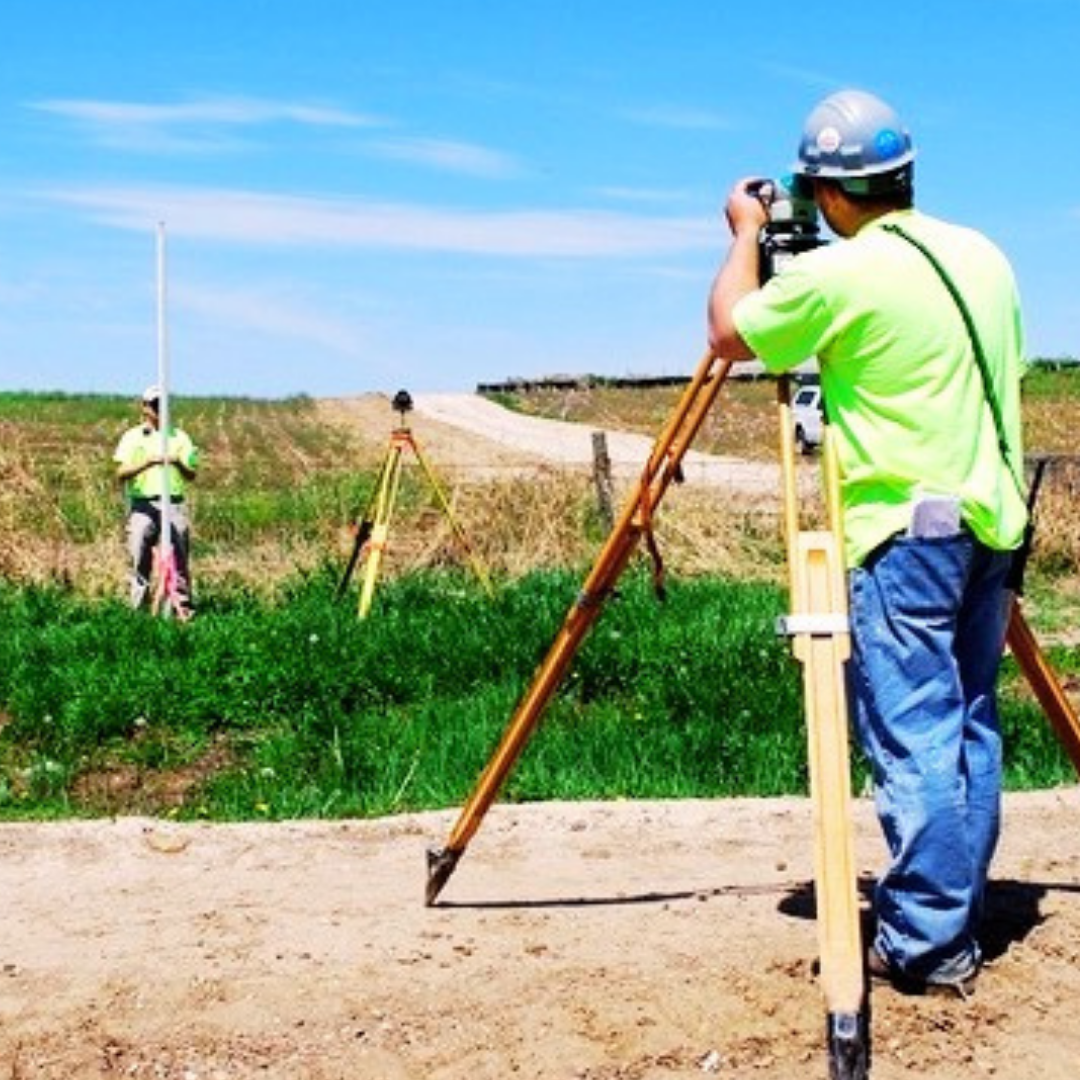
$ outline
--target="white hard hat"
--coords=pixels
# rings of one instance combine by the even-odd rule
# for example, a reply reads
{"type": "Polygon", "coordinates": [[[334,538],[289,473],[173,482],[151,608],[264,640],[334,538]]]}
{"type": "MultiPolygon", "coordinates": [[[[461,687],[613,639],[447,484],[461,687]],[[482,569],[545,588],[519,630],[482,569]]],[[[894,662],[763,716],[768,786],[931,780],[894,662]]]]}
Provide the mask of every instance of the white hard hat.
{"type": "Polygon", "coordinates": [[[813,109],[804,126],[794,171],[800,175],[836,179],[853,190],[887,190],[893,187],[911,187],[911,165],[915,152],[910,134],[893,108],[872,94],[860,90],[848,89],[829,96],[813,109]]]}

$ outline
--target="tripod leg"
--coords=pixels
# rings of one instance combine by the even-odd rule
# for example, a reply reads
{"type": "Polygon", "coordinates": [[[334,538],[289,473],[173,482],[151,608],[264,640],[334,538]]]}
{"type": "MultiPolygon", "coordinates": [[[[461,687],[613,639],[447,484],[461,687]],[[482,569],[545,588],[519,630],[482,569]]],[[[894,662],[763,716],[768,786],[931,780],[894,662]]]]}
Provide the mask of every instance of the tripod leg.
{"type": "Polygon", "coordinates": [[[402,442],[396,437],[392,442],[387,462],[376,497],[375,509],[358,604],[358,616],[365,619],[369,612],[389,533],[389,524],[400,483],[402,442]]]}
{"type": "Polygon", "coordinates": [[[846,617],[843,571],[834,533],[803,532],[798,539],[801,596],[792,604],[796,612],[808,612],[803,634],[795,624],[794,653],[803,665],[810,783],[814,817],[817,917],[822,989],[827,1006],[830,1062],[833,1076],[842,1078],[866,1076],[867,1056],[864,975],[850,810],[848,719],[844,667],[850,651],[847,633],[838,628],[846,617]],[[818,627],[814,625],[816,615],[825,615],[818,627]]]}
{"type": "Polygon", "coordinates": [[[1063,748],[1075,768],[1080,774],[1080,720],[1041,650],[1023,613],[1019,599],[1014,598],[1006,640],[1063,748]]]}
{"type": "Polygon", "coordinates": [[[869,1033],[853,839],[851,825],[850,759],[845,664],[851,654],[842,548],[838,469],[832,444],[826,431],[822,469],[830,529],[823,531],[799,531],[794,440],[787,379],[779,385],[785,528],[788,549],[792,615],[784,624],[792,638],[794,656],[802,664],[807,729],[809,776],[815,828],[815,883],[821,983],[827,1010],[827,1047],[832,1080],[861,1080],[868,1075],[869,1033]]]}
{"type": "Polygon", "coordinates": [[[679,473],[681,461],[704,420],[730,370],[731,362],[708,353],[703,357],[669,421],[655,443],[635,491],[630,496],[553,643],[460,814],[445,847],[429,849],[426,903],[432,905],[448,880],[540,720],[578,648],[629,561],[667,487],[679,473]]]}
{"type": "Polygon", "coordinates": [[[462,811],[445,847],[429,850],[426,904],[432,905],[448,879],[539,722],[543,712],[566,672],[582,640],[600,613],[603,603],[636,547],[641,531],[629,525],[614,531],[584,587],[568,613],[552,645],[462,811]]]}
{"type": "Polygon", "coordinates": [[[493,597],[493,590],[488,574],[476,555],[463,530],[453,514],[450,504],[426,457],[422,452],[414,436],[410,435],[409,442],[435,496],[458,542],[469,561],[475,575],[485,590],[489,597],[493,597]]]}
{"type": "Polygon", "coordinates": [[[340,599],[345,593],[361,554],[371,535],[376,506],[394,456],[394,444],[392,440],[390,446],[380,465],[374,488],[361,518],[353,521],[354,539],[351,551],[336,592],[336,598],[340,599]]]}

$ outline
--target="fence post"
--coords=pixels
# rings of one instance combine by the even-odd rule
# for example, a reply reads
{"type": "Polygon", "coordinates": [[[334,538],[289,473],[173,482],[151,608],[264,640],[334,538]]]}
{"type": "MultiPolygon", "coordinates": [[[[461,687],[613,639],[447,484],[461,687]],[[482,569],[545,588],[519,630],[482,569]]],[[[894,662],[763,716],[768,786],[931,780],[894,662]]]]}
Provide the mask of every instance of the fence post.
{"type": "Polygon", "coordinates": [[[610,457],[607,446],[606,435],[604,431],[594,431],[592,435],[593,457],[593,476],[596,489],[599,513],[606,531],[611,531],[614,524],[613,495],[613,486],[610,457]]]}

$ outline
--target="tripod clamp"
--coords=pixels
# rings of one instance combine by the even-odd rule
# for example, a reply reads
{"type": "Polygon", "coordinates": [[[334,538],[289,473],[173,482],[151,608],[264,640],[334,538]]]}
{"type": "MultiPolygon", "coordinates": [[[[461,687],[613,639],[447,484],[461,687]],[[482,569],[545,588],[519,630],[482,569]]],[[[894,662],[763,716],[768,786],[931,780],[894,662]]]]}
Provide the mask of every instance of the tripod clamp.
{"type": "Polygon", "coordinates": [[[850,633],[850,621],[847,615],[842,613],[814,613],[794,613],[778,617],[776,621],[776,632],[778,636],[791,637],[806,635],[821,637],[850,633]]]}

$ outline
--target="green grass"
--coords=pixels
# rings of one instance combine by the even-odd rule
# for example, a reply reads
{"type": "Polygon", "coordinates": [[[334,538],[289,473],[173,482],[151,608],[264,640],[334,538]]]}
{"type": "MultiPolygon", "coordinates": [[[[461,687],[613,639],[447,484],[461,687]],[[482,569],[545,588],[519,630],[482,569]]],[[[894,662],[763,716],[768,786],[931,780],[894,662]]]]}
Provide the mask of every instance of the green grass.
{"type": "MultiPolygon", "coordinates": [[[[186,627],[131,613],[122,603],[121,509],[109,459],[118,434],[134,419],[134,403],[122,398],[0,394],[0,780],[0,818],[141,812],[224,819],[380,814],[461,804],[485,764],[575,596],[583,576],[562,548],[543,568],[497,575],[498,597],[490,602],[465,570],[385,574],[370,619],[356,619],[355,598],[334,602],[344,524],[369,501],[381,439],[366,464],[356,461],[363,440],[323,422],[312,400],[178,399],[175,412],[206,452],[194,501],[198,618],[186,627]],[[68,560],[84,546],[91,559],[68,560]]],[[[667,604],[656,603],[637,562],[589,636],[501,795],[508,799],[770,795],[805,791],[805,741],[799,671],[771,626],[784,605],[779,538],[757,537],[739,581],[672,573],[667,604]]],[[[1060,470],[1046,492],[1027,592],[1027,613],[1063,679],[1080,679],[1075,472],[1060,470]]],[[[1002,678],[1009,786],[1040,787],[1076,779],[1011,661],[1002,678]]],[[[1025,386],[1035,430],[1045,449],[1074,449],[1080,376],[1039,369],[1025,386]]],[[[523,503],[520,494],[473,510],[485,533],[528,549],[530,535],[495,519],[500,512],[549,524],[565,519],[577,553],[596,550],[601,535],[583,537],[592,511],[577,501],[523,503]]],[[[761,429],[762,448],[773,438],[769,387],[736,387],[717,415],[717,438],[761,429]]],[[[616,427],[624,409],[651,431],[671,402],[607,388],[579,406],[616,427]]],[[[396,539],[410,515],[422,539],[426,486],[406,476],[395,515],[396,539]]]]}
{"type": "MultiPolygon", "coordinates": [[[[466,798],[560,626],[580,582],[569,573],[535,573],[503,588],[492,602],[467,577],[442,573],[411,575],[380,588],[371,617],[358,621],[352,602],[335,603],[330,571],[299,583],[278,603],[237,595],[210,605],[189,625],[150,619],[111,602],[91,602],[57,589],[0,587],[0,708],[0,818],[143,812],[220,820],[371,815],[458,805],[466,798]]],[[[644,575],[630,574],[594,626],[500,796],[508,800],[692,797],[805,793],[806,759],[800,672],[772,626],[785,601],[781,591],[766,585],[718,580],[672,581],[667,602],[657,602],[644,575]]],[[[1007,673],[1004,698],[1010,786],[1034,787],[1066,782],[1071,769],[1014,672],[1007,673]]],[[[1074,650],[1053,655],[1074,676],[1080,669],[1074,650]]],[[[864,773],[855,760],[856,786],[864,773]]]]}
{"type": "Polygon", "coordinates": [[[1023,380],[1023,392],[1025,399],[1032,402],[1039,401],[1051,401],[1073,407],[1080,403],[1080,365],[1074,364],[1056,369],[1045,361],[1030,368],[1023,380]]]}

